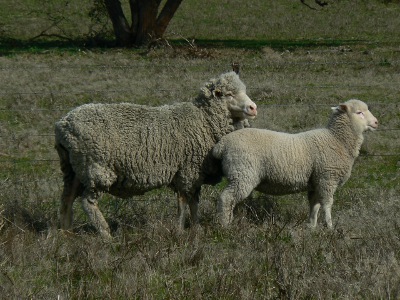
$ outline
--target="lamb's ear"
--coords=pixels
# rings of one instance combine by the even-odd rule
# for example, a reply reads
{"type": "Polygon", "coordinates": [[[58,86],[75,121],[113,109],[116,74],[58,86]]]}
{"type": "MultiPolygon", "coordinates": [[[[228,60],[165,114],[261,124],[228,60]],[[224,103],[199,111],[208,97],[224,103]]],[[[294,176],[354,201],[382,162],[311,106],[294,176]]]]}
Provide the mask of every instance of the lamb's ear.
{"type": "Polygon", "coordinates": [[[331,107],[332,110],[334,111],[343,112],[347,112],[349,108],[348,107],[346,104],[339,104],[339,105],[335,107],[331,107]]]}

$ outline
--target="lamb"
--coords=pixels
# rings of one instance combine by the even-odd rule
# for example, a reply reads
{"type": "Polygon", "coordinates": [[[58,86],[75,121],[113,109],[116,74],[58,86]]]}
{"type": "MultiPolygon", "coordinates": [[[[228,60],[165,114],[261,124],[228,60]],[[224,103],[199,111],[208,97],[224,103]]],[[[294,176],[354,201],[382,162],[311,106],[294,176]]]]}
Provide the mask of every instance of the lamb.
{"type": "Polygon", "coordinates": [[[73,221],[72,203],[78,196],[82,196],[82,205],[91,222],[104,238],[111,238],[110,229],[98,207],[97,202],[102,193],[107,193],[124,198],[143,194],[148,191],[164,186],[170,187],[178,196],[179,227],[184,227],[185,219],[185,206],[189,205],[192,222],[198,223],[197,213],[200,189],[202,184],[215,184],[223,177],[216,161],[211,155],[213,145],[223,136],[237,128],[241,128],[247,119],[253,119],[257,114],[257,105],[246,95],[246,87],[235,72],[228,72],[206,83],[193,102],[184,102],[157,107],[153,107],[129,103],[111,104],[88,104],[75,108],[55,124],[55,147],[59,155],[64,182],[64,187],[61,199],[60,224],[62,229],[70,229],[73,221]]]}
{"type": "Polygon", "coordinates": [[[336,107],[332,107],[333,111],[329,120],[327,127],[294,134],[271,131],[264,129],[246,128],[231,133],[222,138],[213,149],[213,157],[222,160],[223,172],[229,182],[226,188],[221,193],[218,203],[218,215],[221,225],[226,226],[233,220],[233,209],[236,204],[247,197],[254,189],[261,192],[272,195],[282,195],[308,191],[309,211],[309,227],[316,227],[318,212],[321,206],[325,214],[325,221],[328,228],[332,228],[331,209],[333,202],[333,196],[337,188],[341,186],[349,179],[354,161],[359,154],[360,148],[363,142],[363,132],[370,130],[375,130],[378,126],[378,120],[373,116],[364,102],[352,99],[336,107]]]}

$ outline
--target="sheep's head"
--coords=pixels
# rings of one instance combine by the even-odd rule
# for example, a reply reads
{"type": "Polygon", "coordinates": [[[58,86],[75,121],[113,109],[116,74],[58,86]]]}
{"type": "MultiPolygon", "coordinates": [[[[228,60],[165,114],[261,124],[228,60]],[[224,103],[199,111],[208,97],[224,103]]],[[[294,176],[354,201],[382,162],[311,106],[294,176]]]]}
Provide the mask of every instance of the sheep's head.
{"type": "Polygon", "coordinates": [[[369,110],[367,104],[359,100],[351,99],[340,105],[332,108],[335,113],[345,113],[348,115],[354,130],[358,133],[361,133],[366,131],[373,130],[377,129],[378,125],[378,120],[372,114],[369,110]]]}
{"type": "Polygon", "coordinates": [[[199,102],[207,99],[210,101],[221,101],[227,105],[227,107],[231,114],[232,118],[237,120],[252,119],[257,115],[257,105],[246,95],[246,87],[235,72],[229,72],[221,75],[219,78],[210,80],[201,90],[200,97],[196,100],[199,102]]]}

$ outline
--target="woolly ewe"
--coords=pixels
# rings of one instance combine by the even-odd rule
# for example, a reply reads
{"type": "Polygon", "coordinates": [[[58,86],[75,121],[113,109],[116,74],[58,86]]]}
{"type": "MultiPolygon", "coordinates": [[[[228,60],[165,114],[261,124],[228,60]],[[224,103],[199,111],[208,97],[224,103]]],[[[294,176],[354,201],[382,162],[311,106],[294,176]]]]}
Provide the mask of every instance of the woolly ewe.
{"type": "Polygon", "coordinates": [[[72,225],[72,206],[76,197],[82,196],[82,205],[92,223],[104,237],[110,237],[109,227],[97,205],[98,199],[103,192],[124,198],[142,194],[153,189],[165,186],[172,188],[178,195],[179,209],[179,226],[184,227],[186,203],[189,205],[192,221],[197,222],[197,210],[201,185],[205,183],[217,183],[221,177],[216,161],[211,154],[213,145],[240,124],[246,118],[253,118],[257,115],[256,104],[246,95],[246,88],[235,72],[229,72],[205,84],[197,98],[191,103],[180,103],[158,107],[152,107],[128,103],[114,104],[90,104],[81,106],[73,110],[55,124],[56,146],[60,159],[61,168],[64,175],[64,188],[61,201],[60,220],[62,229],[69,229],[72,225]]]}

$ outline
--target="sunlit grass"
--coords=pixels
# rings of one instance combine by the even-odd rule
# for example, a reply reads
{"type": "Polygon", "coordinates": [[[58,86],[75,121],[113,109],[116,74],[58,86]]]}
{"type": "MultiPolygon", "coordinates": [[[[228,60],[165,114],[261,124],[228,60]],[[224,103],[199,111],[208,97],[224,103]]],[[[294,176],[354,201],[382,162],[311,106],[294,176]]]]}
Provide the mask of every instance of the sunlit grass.
{"type": "MultiPolygon", "coordinates": [[[[86,44],[87,24],[76,26],[90,4],[73,1],[56,14],[70,12],[66,17],[67,23],[59,23],[76,36],[73,42],[44,39],[28,40],[48,25],[43,19],[35,23],[27,17],[32,5],[46,6],[33,0],[4,5],[0,13],[0,86],[0,299],[11,299],[290,299],[399,299],[400,224],[399,147],[400,112],[398,103],[400,81],[399,66],[400,57],[398,35],[400,6],[393,3],[340,1],[318,11],[309,10],[298,1],[212,1],[205,5],[202,1],[188,0],[183,2],[166,35],[168,42],[151,49],[111,49],[108,41],[100,47],[86,44]],[[125,199],[104,195],[98,203],[110,226],[114,239],[110,242],[104,241],[97,235],[77,200],[74,204],[75,221],[71,232],[58,231],[58,213],[62,184],[62,176],[54,147],[54,123],[72,108],[85,103],[131,102],[149,105],[160,105],[192,100],[205,81],[231,69],[232,60],[240,62],[242,79],[247,86],[248,94],[258,105],[259,114],[251,126],[289,132],[300,132],[325,125],[332,106],[355,96],[367,102],[380,123],[379,130],[368,133],[349,181],[337,190],[332,210],[334,230],[323,228],[323,213],[315,230],[307,229],[308,206],[306,193],[274,197],[255,192],[235,209],[235,220],[230,228],[221,228],[216,221],[216,206],[219,194],[228,182],[203,187],[199,206],[200,228],[180,231],[176,227],[177,196],[167,188],[152,191],[144,195],[125,199]]],[[[47,4],[55,9],[63,3],[47,4]]]]}

